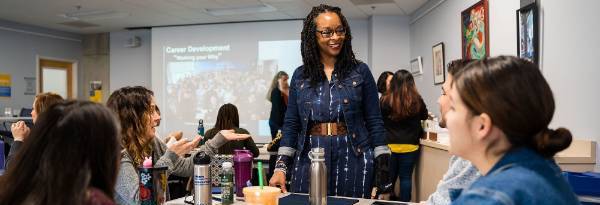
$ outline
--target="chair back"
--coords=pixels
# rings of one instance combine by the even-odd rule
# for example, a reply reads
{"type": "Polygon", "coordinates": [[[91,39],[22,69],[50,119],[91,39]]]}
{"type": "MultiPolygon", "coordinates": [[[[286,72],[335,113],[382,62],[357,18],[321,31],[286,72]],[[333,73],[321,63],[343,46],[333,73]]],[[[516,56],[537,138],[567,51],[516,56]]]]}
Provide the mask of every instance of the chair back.
{"type": "Polygon", "coordinates": [[[20,111],[19,116],[22,117],[30,117],[32,116],[31,113],[33,109],[31,108],[22,108],[20,111]]]}

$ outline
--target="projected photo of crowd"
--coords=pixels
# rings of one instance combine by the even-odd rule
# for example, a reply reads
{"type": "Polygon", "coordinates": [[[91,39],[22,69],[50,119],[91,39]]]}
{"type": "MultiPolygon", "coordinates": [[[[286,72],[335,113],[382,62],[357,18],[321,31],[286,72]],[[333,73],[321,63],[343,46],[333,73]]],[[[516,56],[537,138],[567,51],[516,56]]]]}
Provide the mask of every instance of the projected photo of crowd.
{"type": "MultiPolygon", "coordinates": [[[[231,103],[238,107],[240,118],[240,126],[249,130],[255,136],[259,138],[254,141],[269,141],[270,137],[268,122],[270,107],[270,103],[267,99],[267,93],[273,77],[277,72],[282,70],[292,74],[294,69],[302,64],[298,40],[289,40],[285,41],[260,41],[255,48],[259,55],[251,57],[247,56],[234,58],[228,55],[229,50],[214,52],[212,59],[206,58],[207,54],[197,55],[181,52],[171,55],[165,52],[165,56],[171,56],[165,62],[166,72],[164,78],[165,86],[165,105],[162,105],[167,111],[163,117],[170,128],[185,130],[194,130],[197,125],[198,119],[203,119],[206,129],[213,127],[220,106],[227,103],[231,103]]],[[[231,45],[229,49],[235,49],[235,45],[231,45]]]]}

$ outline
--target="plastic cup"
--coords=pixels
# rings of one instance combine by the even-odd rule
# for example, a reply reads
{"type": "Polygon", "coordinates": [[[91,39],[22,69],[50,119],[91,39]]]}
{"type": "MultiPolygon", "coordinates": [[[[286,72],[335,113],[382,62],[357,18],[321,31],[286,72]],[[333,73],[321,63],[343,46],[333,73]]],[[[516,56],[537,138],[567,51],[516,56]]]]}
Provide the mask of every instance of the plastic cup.
{"type": "Polygon", "coordinates": [[[167,167],[156,167],[152,168],[139,168],[140,186],[139,194],[140,204],[143,205],[161,205],[166,204],[167,194],[167,167]]]}
{"type": "Polygon", "coordinates": [[[279,193],[280,195],[281,191],[280,188],[265,186],[261,190],[260,186],[253,186],[251,187],[247,187],[243,188],[244,197],[245,199],[245,203],[248,205],[278,205],[279,193]]]}

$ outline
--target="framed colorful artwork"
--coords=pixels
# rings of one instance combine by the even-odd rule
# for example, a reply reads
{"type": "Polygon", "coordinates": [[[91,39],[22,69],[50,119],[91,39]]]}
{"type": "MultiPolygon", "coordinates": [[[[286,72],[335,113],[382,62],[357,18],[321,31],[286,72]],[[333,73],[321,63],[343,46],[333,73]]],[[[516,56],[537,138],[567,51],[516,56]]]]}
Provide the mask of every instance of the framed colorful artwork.
{"type": "Polygon", "coordinates": [[[421,56],[418,56],[418,57],[410,61],[410,72],[414,75],[418,75],[422,74],[422,60],[421,56]]]}
{"type": "Polygon", "coordinates": [[[440,84],[444,83],[445,79],[445,71],[444,64],[445,66],[444,50],[444,46],[443,42],[440,42],[432,47],[433,70],[434,77],[434,85],[440,84]]]}
{"type": "Polygon", "coordinates": [[[532,3],[528,5],[521,8],[516,11],[517,27],[517,56],[521,58],[527,59],[537,64],[538,62],[538,22],[538,18],[537,7],[535,3],[532,3]]]}
{"type": "Polygon", "coordinates": [[[489,21],[488,0],[481,0],[465,10],[461,12],[461,26],[462,48],[462,53],[463,59],[480,59],[489,56],[489,21]]]}

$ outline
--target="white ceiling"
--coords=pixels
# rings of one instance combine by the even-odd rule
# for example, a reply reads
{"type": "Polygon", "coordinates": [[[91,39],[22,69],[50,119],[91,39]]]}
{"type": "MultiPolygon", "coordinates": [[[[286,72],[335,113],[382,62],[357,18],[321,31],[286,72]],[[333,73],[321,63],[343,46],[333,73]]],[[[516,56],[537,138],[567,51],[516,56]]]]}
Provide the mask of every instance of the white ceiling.
{"type": "Polygon", "coordinates": [[[301,19],[305,17],[313,6],[323,3],[341,7],[346,18],[363,19],[373,15],[410,15],[428,0],[326,0],[322,1],[314,0],[0,0],[0,19],[64,31],[83,34],[115,31],[133,27],[146,27],[172,25],[195,24],[229,22],[289,19],[301,19]],[[206,12],[205,9],[231,8],[237,8],[256,5],[267,4],[277,9],[272,12],[222,16],[214,16],[206,12]],[[62,14],[77,12],[109,11],[113,14],[91,18],[80,18],[85,23],[97,24],[97,27],[80,28],[64,25],[60,23],[70,22],[75,20],[59,16],[62,14]]]}

